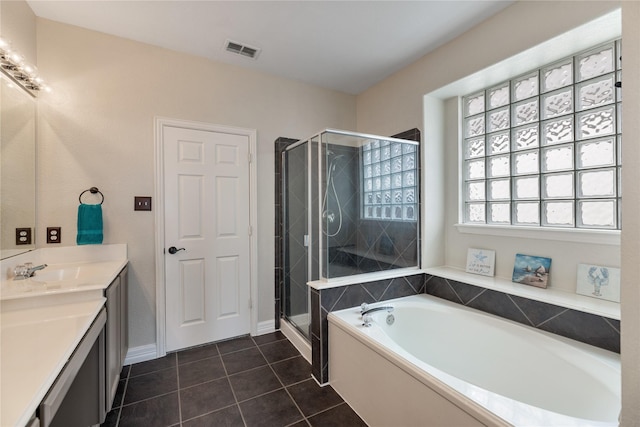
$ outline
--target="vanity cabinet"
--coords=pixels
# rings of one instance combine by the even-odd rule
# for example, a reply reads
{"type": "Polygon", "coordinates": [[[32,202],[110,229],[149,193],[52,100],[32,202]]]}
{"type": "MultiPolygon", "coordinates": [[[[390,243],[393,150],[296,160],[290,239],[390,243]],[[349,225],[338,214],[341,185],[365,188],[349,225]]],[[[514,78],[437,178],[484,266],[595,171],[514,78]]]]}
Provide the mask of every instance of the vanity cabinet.
{"type": "Polygon", "coordinates": [[[36,425],[39,417],[40,427],[84,427],[102,423],[106,415],[104,403],[105,397],[105,327],[107,320],[106,310],[102,309],[56,380],[39,406],[38,417],[31,421],[30,425],[36,425]]]}
{"type": "Polygon", "coordinates": [[[120,375],[128,349],[128,287],[127,274],[128,266],[124,268],[108,287],[105,290],[107,316],[106,331],[106,403],[105,401],[106,413],[111,410],[120,379],[120,375]]]}

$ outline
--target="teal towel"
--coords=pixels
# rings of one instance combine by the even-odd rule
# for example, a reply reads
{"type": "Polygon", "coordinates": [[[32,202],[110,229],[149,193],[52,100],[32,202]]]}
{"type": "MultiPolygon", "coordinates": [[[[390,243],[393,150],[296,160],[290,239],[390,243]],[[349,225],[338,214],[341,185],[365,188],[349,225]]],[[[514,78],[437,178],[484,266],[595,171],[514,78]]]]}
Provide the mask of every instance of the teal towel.
{"type": "Polygon", "coordinates": [[[78,209],[77,228],[77,237],[76,241],[78,245],[93,244],[101,244],[103,240],[103,229],[102,210],[100,204],[80,204],[78,209]]]}

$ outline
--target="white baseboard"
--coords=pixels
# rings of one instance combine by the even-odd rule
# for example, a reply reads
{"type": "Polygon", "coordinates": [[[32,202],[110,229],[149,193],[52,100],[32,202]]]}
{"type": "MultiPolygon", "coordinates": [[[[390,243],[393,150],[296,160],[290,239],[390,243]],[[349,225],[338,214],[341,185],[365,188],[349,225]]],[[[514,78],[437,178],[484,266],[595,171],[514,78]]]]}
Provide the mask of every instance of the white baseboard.
{"type": "Polygon", "coordinates": [[[280,326],[281,326],[280,330],[287,338],[296,348],[305,359],[310,363],[312,363],[311,346],[309,342],[289,323],[285,319],[281,319],[280,326]]]}
{"type": "Polygon", "coordinates": [[[257,329],[257,336],[262,335],[269,333],[275,332],[275,319],[271,319],[266,321],[258,322],[257,329]]]}
{"type": "Polygon", "coordinates": [[[129,365],[154,359],[158,358],[156,344],[150,344],[136,347],[128,349],[127,355],[124,362],[124,365],[129,365]]]}

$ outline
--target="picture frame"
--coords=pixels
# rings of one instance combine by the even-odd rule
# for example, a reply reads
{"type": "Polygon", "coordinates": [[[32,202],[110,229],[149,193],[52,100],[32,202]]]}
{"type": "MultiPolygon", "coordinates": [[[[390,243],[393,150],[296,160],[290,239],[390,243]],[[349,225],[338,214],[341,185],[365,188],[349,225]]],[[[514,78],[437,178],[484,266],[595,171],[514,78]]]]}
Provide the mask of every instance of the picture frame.
{"type": "Polygon", "coordinates": [[[513,282],[541,288],[548,288],[551,265],[551,258],[536,256],[521,254],[516,254],[514,264],[512,279],[513,282]]]}
{"type": "Polygon", "coordinates": [[[582,295],[615,302],[620,302],[620,269],[618,268],[587,264],[580,263],[577,267],[577,282],[576,293],[582,295]]]}
{"type": "Polygon", "coordinates": [[[487,276],[494,276],[495,272],[495,251],[491,250],[470,248],[468,250],[466,266],[466,272],[476,274],[487,276]]]}

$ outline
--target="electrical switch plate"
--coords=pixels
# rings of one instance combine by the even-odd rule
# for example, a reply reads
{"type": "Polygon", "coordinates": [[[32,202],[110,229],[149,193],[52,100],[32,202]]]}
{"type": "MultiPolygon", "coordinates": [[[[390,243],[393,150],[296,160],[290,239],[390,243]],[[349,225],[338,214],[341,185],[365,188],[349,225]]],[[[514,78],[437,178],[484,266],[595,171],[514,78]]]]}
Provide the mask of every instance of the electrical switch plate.
{"type": "Polygon", "coordinates": [[[18,245],[28,245],[32,244],[32,239],[31,228],[16,228],[16,240],[15,244],[18,245]]]}
{"type": "Polygon", "coordinates": [[[152,209],[152,198],[148,196],[135,196],[134,199],[134,210],[137,211],[151,211],[152,209]]]}
{"type": "Polygon", "coordinates": [[[47,239],[46,239],[48,244],[60,243],[61,241],[61,227],[47,227],[47,239]]]}

